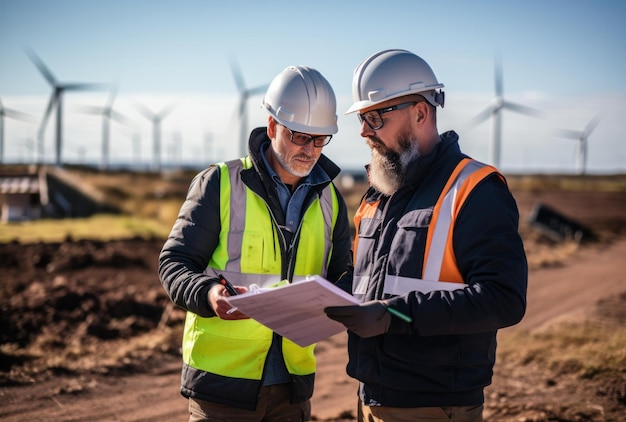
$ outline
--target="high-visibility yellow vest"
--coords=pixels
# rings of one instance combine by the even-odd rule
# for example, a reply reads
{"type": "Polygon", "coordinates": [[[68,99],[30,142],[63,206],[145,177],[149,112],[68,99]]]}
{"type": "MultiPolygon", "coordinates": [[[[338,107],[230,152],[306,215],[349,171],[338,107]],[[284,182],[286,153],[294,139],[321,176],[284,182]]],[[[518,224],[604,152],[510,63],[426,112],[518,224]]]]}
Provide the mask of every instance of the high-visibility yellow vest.
{"type": "MultiPolygon", "coordinates": [[[[209,262],[205,273],[212,275],[220,273],[236,285],[250,285],[254,283],[262,287],[271,286],[282,279],[283,255],[279,238],[282,234],[263,199],[244,185],[238,173],[253,166],[250,157],[220,164],[220,212],[221,224],[220,241],[209,262]]],[[[183,361],[189,366],[207,372],[228,377],[258,380],[262,377],[264,364],[274,335],[271,330],[251,319],[239,320],[223,320],[218,317],[204,318],[188,311],[184,330],[183,345],[183,361]]],[[[325,276],[332,251],[332,234],[338,215],[338,200],[333,185],[329,184],[305,211],[299,229],[299,241],[295,258],[294,279],[312,274],[325,276]]],[[[287,369],[291,375],[308,375],[314,373],[316,364],[313,345],[303,348],[283,337],[282,349],[287,369]]]]}
{"type": "MultiPolygon", "coordinates": [[[[459,283],[458,288],[462,288],[464,281],[457,264],[452,241],[456,219],[465,201],[476,186],[488,176],[495,173],[505,180],[494,167],[467,158],[460,161],[450,176],[433,209],[432,217],[427,232],[427,236],[423,262],[422,279],[413,279],[386,274],[384,293],[395,294],[403,294],[413,290],[421,290],[418,283],[422,281],[427,282],[441,281],[459,283]]],[[[372,218],[379,212],[380,201],[369,203],[363,201],[356,213],[354,218],[357,234],[359,230],[359,224],[363,218],[372,218]]],[[[366,276],[355,275],[353,284],[355,292],[364,292],[368,280],[366,276]]],[[[356,263],[358,242],[358,236],[356,236],[353,243],[354,258],[356,263]]],[[[435,286],[428,289],[436,289],[435,286]]]]}

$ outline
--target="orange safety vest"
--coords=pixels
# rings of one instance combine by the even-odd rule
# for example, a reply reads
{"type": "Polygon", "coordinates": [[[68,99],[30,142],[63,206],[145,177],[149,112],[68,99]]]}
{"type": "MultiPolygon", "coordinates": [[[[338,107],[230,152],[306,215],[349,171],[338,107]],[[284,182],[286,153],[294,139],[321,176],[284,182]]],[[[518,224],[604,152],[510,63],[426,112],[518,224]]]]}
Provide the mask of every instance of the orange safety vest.
{"type": "MultiPolygon", "coordinates": [[[[455,221],[465,201],[476,186],[488,176],[495,173],[504,181],[504,177],[498,172],[496,168],[479,162],[469,158],[465,158],[459,162],[449,178],[434,207],[432,217],[427,231],[427,235],[422,272],[422,279],[427,282],[442,281],[462,284],[460,286],[451,288],[462,288],[463,278],[459,271],[453,247],[453,237],[455,221]]],[[[362,218],[373,218],[379,207],[380,201],[369,203],[363,200],[355,215],[354,220],[357,235],[359,231],[359,226],[362,218]]],[[[356,263],[358,243],[358,234],[353,241],[354,259],[356,263]]],[[[407,281],[404,277],[387,276],[386,280],[390,277],[394,280],[407,281]]],[[[419,290],[417,287],[409,290],[419,290]]],[[[409,279],[414,282],[418,279],[409,279]]]]}

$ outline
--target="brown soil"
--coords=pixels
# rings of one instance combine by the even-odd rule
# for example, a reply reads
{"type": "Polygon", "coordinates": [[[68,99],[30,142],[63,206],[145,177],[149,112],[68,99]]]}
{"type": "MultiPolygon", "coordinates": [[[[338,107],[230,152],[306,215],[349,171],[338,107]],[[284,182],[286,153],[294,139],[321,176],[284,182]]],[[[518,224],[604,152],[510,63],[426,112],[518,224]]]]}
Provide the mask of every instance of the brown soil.
{"type": "MultiPolygon", "coordinates": [[[[180,362],[180,326],[185,313],[171,306],[156,276],[157,256],[163,240],[136,239],[108,242],[68,240],[57,244],[0,244],[0,419],[4,421],[170,421],[187,419],[186,400],[178,393],[180,362]]],[[[563,320],[593,320],[612,315],[616,329],[624,330],[626,291],[626,195],[622,193],[518,192],[516,196],[521,212],[523,234],[531,268],[529,283],[527,315],[521,324],[501,331],[501,345],[510,333],[541,330],[563,320]],[[552,206],[592,228],[600,240],[590,244],[554,243],[526,225],[524,220],[537,200],[552,206]]],[[[582,378],[574,373],[560,373],[532,362],[523,365],[498,357],[493,383],[486,391],[485,419],[496,421],[626,421],[626,367],[620,374],[599,378],[582,378]]],[[[345,375],[346,353],[346,335],[340,334],[317,344],[318,369],[312,414],[316,420],[355,420],[356,382],[345,375]]]]}

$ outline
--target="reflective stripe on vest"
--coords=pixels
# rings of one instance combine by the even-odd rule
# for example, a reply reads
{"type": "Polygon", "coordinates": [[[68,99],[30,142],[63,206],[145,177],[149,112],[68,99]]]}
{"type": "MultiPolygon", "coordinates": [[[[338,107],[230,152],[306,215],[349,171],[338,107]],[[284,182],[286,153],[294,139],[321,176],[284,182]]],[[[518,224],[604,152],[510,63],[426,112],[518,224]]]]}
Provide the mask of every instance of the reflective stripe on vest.
{"type": "MultiPolygon", "coordinates": [[[[449,239],[452,232],[453,222],[456,218],[462,204],[476,184],[471,184],[471,189],[467,189],[465,183],[474,173],[486,165],[473,160],[465,159],[458,164],[454,171],[436,204],[433,213],[433,217],[428,231],[425,255],[425,263],[422,276],[423,280],[437,281],[442,279],[440,277],[444,260],[444,254],[447,245],[451,249],[452,245],[449,239]],[[466,194],[461,196],[461,188],[464,186],[466,194]]],[[[446,280],[447,281],[462,282],[462,279],[446,280]]],[[[456,267],[456,258],[454,262],[456,267]]]]}
{"type": "MultiPolygon", "coordinates": [[[[463,280],[457,265],[452,242],[454,225],[459,212],[463,204],[475,187],[485,178],[489,175],[498,172],[495,168],[468,158],[459,163],[449,178],[434,208],[431,223],[428,227],[422,279],[404,277],[387,274],[385,277],[383,294],[402,295],[412,291],[419,291],[425,293],[435,290],[454,290],[464,288],[463,280]]],[[[366,286],[355,277],[354,283],[363,293],[366,286]]]]}
{"type": "MultiPolygon", "coordinates": [[[[281,281],[282,255],[276,226],[264,201],[242,183],[240,172],[253,166],[251,160],[247,158],[220,164],[220,214],[221,224],[220,241],[204,273],[213,276],[220,273],[235,285],[249,286],[253,283],[266,288],[281,281]]],[[[228,321],[216,317],[203,318],[188,311],[183,342],[183,360],[191,367],[223,376],[255,380],[261,380],[265,361],[273,336],[273,332],[252,319],[228,321]]],[[[332,249],[332,234],[338,215],[338,200],[333,187],[330,183],[322,192],[321,198],[316,198],[303,215],[300,227],[300,238],[296,255],[293,282],[310,274],[326,275],[332,249]]],[[[314,345],[303,348],[284,338],[282,347],[287,370],[293,375],[308,375],[315,372],[314,345]]]]}

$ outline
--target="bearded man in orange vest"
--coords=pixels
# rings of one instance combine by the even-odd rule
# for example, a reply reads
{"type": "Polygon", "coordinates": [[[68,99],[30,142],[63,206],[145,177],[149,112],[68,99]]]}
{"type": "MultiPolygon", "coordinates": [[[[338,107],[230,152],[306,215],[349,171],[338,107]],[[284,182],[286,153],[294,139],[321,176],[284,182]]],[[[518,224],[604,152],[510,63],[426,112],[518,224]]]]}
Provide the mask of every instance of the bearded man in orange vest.
{"type": "Polygon", "coordinates": [[[444,93],[430,66],[420,57],[406,50],[385,50],[369,56],[355,69],[352,88],[354,103],[345,114],[358,113],[363,137],[373,152],[367,169],[370,186],[355,216],[356,234],[353,247],[355,266],[352,293],[361,300],[361,305],[325,308],[329,317],[344,324],[349,333],[347,373],[358,380],[358,421],[483,421],[484,387],[491,383],[496,353],[496,336],[498,329],[516,324],[522,319],[526,309],[527,261],[518,228],[519,212],[502,174],[495,168],[472,159],[460,151],[457,134],[453,130],[439,135],[435,108],[444,106],[444,93]]]}

